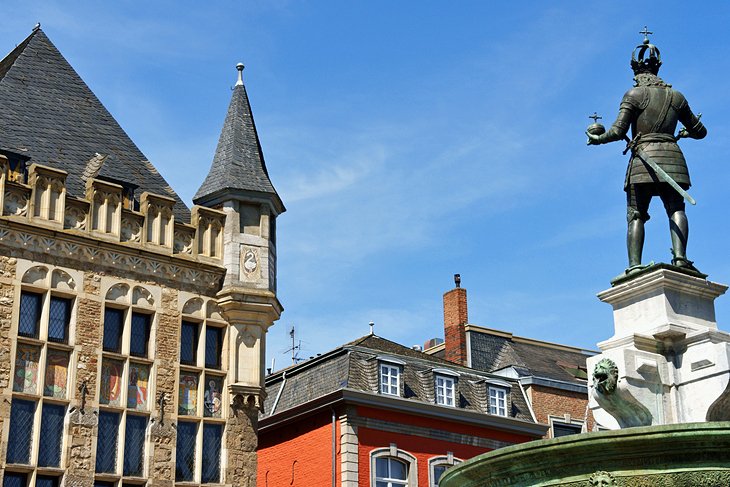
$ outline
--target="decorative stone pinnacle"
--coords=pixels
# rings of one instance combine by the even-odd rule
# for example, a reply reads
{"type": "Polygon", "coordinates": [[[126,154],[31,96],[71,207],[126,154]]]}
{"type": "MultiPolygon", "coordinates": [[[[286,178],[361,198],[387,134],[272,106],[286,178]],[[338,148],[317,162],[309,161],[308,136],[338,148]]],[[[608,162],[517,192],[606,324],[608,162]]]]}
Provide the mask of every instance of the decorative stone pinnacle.
{"type": "Polygon", "coordinates": [[[242,73],[243,73],[244,68],[244,64],[239,62],[236,66],[236,68],[238,71],[238,79],[236,83],[236,86],[243,85],[242,73]]]}
{"type": "Polygon", "coordinates": [[[594,123],[597,123],[598,120],[603,118],[600,116],[596,114],[598,113],[594,111],[594,114],[588,116],[588,118],[590,118],[594,120],[594,123]]]}
{"type": "Polygon", "coordinates": [[[649,40],[648,35],[652,35],[654,33],[650,31],[648,31],[648,27],[645,25],[644,29],[638,33],[645,35],[644,36],[643,44],[649,44],[650,41],[649,40]]]}

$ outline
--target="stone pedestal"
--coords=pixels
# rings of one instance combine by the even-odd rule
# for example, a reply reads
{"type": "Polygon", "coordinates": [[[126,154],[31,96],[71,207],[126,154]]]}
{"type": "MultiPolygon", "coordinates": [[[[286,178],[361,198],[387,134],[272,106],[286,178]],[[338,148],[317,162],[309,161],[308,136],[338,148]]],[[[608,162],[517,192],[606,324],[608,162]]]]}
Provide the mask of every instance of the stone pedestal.
{"type": "Polygon", "coordinates": [[[598,294],[599,299],[613,306],[615,332],[611,338],[598,344],[602,354],[588,359],[590,406],[597,424],[610,429],[640,426],[726,420],[730,418],[730,334],[718,330],[713,301],[727,290],[727,286],[685,273],[672,266],[661,264],[598,294]]]}

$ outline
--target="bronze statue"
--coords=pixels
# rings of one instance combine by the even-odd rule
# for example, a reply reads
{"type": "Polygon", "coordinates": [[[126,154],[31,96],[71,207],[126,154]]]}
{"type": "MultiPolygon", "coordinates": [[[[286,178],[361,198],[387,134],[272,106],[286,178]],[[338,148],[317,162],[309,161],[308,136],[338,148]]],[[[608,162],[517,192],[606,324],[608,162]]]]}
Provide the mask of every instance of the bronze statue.
{"type": "Polygon", "coordinates": [[[687,242],[689,230],[683,198],[695,204],[687,192],[691,183],[685,159],[677,143],[680,137],[703,139],[707,132],[699,118],[691,110],[684,96],[658,77],[661,60],[659,49],[648,41],[650,32],[646,28],[640,33],[645,36],[643,42],[632,53],[631,67],[634,73],[635,86],[626,93],[621,102],[618,117],[608,132],[597,121],[598,117],[594,112],[594,123],[587,131],[589,145],[596,145],[622,140],[628,141],[625,153],[632,152],[625,179],[624,188],[627,195],[627,245],[629,266],[626,270],[627,274],[644,268],[641,263],[644,240],[644,223],[650,218],[648,212],[649,204],[653,196],[660,196],[668,216],[672,245],[672,265],[689,270],[698,271],[686,255],[687,242]],[[685,126],[674,136],[678,121],[685,126]],[[631,127],[633,139],[629,140],[626,134],[631,127]]]}

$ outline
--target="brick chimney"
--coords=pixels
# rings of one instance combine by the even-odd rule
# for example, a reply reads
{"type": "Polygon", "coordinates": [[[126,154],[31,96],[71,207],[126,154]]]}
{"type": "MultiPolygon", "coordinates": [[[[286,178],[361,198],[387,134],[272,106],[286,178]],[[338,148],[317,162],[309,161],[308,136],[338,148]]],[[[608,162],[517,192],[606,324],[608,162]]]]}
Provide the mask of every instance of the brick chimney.
{"type": "Polygon", "coordinates": [[[467,356],[465,326],[468,322],[467,301],[466,290],[460,287],[460,275],[455,273],[454,278],[456,287],[443,295],[444,319],[445,353],[444,359],[463,365],[467,365],[467,356]]]}

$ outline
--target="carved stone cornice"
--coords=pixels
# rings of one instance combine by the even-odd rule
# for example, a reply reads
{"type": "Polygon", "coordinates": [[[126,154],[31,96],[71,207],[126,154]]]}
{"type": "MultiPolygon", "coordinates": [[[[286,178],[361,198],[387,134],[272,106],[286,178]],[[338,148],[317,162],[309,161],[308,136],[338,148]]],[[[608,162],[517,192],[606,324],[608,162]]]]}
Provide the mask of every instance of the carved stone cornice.
{"type": "Polygon", "coordinates": [[[271,291],[251,288],[235,287],[226,287],[218,293],[217,298],[218,304],[222,309],[227,321],[233,323],[257,324],[268,328],[274,321],[278,320],[283,310],[282,306],[275,294],[271,291]]]}
{"type": "Polygon", "coordinates": [[[212,295],[219,290],[226,271],[224,267],[197,260],[188,255],[167,254],[127,243],[96,239],[93,235],[75,234],[65,231],[46,228],[23,222],[13,221],[0,217],[0,254],[20,258],[29,258],[37,261],[58,264],[82,270],[107,272],[108,274],[141,281],[156,281],[199,294],[212,295]]]}

